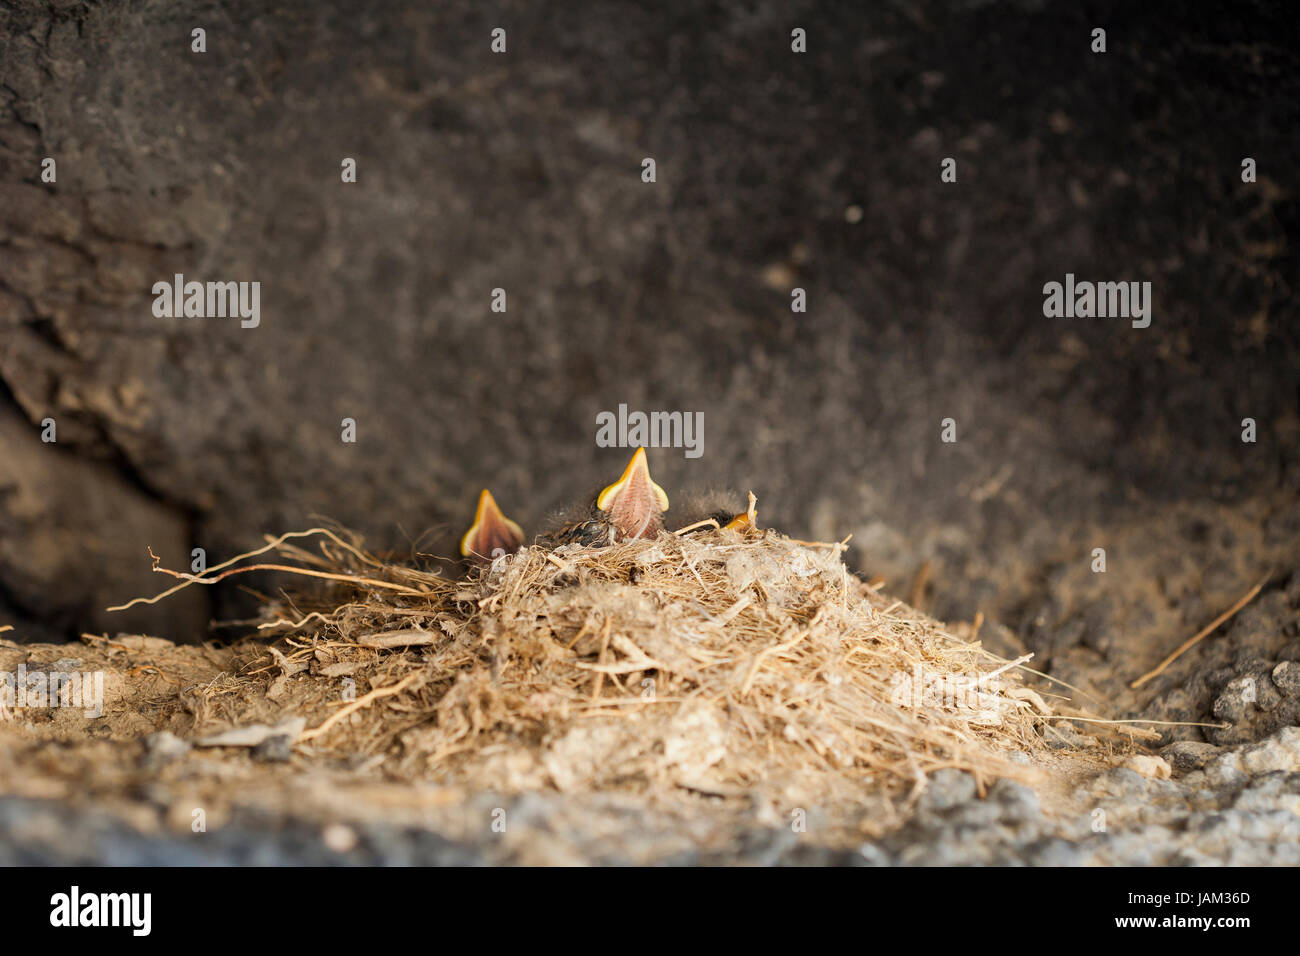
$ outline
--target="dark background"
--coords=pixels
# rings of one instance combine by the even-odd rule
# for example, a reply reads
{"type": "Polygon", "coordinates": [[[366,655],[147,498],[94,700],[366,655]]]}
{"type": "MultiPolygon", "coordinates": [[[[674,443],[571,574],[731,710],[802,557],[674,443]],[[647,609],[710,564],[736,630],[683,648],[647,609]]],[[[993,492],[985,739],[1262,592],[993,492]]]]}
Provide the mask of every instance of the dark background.
{"type": "MultiPolygon", "coordinates": [[[[1300,600],[1300,343],[1295,312],[1300,31],[1293,3],[685,3],[17,2],[0,3],[0,620],[21,640],[136,629],[183,641],[202,637],[209,619],[245,616],[251,600],[235,586],[111,616],[105,605],[163,589],[145,546],[177,568],[201,545],[213,564],[323,514],[364,532],[374,548],[450,550],[484,484],[530,532],[575,496],[618,475],[627,452],[595,448],[595,413],[618,407],[704,412],[704,457],[654,450],[650,466],[670,495],[715,486],[757,492],[763,521],[800,538],[854,538],[848,561],[904,598],[929,561],[919,604],[949,621],[987,614],[984,637],[1001,650],[1033,649],[1039,665],[1116,701],[1123,687],[1267,573],[1251,654],[1300,658],[1291,611],[1300,600]],[[179,271],[189,279],[261,281],[262,326],[245,331],[235,319],[154,319],[150,287],[179,271]],[[1153,323],[1042,317],[1043,285],[1070,272],[1082,279],[1153,283],[1153,323]],[[42,157],[58,160],[58,184],[39,182],[42,157]],[[807,289],[808,313],[790,312],[790,287],[807,289]],[[342,157],[358,160],[358,183],[340,183],[342,157]],[[940,160],[958,159],[958,183],[940,182],[940,160]],[[58,445],[39,442],[44,417],[57,419],[58,445]],[[508,54],[489,52],[494,27],[508,30],[508,54]],[[492,288],[508,290],[508,313],[489,311],[492,288]],[[1092,28],[1107,29],[1108,53],[1090,53],[1092,28]],[[358,421],[357,444],[340,442],[341,418],[358,421]],[[808,53],[790,52],[792,28],[808,30],[808,53]],[[1108,573],[1090,572],[1093,547],[1107,548],[1108,573]],[[206,28],[208,53],[190,53],[192,28],[206,28]],[[1258,421],[1258,443],[1240,442],[1242,418],[1258,421]],[[943,418],[957,420],[958,442],[938,441],[943,418]],[[642,158],[657,160],[658,183],[641,183],[642,158]],[[1258,161],[1258,183],[1240,182],[1245,156],[1258,161]]],[[[1159,712],[1202,714],[1220,685],[1252,662],[1225,658],[1207,687],[1159,712]]]]}

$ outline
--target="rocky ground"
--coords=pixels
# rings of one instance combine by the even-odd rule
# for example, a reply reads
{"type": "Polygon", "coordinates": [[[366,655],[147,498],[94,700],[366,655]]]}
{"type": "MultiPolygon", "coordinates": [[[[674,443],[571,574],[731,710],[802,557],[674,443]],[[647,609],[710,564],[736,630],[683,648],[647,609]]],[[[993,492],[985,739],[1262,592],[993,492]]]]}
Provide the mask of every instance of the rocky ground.
{"type": "Polygon", "coordinates": [[[1300,730],[1290,727],[1260,743],[1238,747],[1166,751],[1170,766],[1184,768],[1171,779],[1154,778],[1125,767],[1092,774],[1071,791],[1045,799],[1027,785],[1001,780],[981,798],[969,774],[941,770],[906,822],[883,838],[846,846],[819,838],[815,823],[805,832],[709,812],[658,812],[631,798],[578,798],[547,792],[508,797],[410,792],[366,795],[390,820],[365,819],[365,811],[341,806],[356,797],[341,789],[334,822],[322,822],[319,805],[296,813],[270,811],[254,803],[236,807],[210,832],[194,833],[181,820],[164,827],[166,794],[150,792],[131,815],[49,799],[0,797],[0,864],[165,865],[490,865],[655,864],[678,865],[990,865],[1073,866],[1300,865],[1300,730]],[[508,826],[500,833],[491,824],[503,813],[508,826]]]}

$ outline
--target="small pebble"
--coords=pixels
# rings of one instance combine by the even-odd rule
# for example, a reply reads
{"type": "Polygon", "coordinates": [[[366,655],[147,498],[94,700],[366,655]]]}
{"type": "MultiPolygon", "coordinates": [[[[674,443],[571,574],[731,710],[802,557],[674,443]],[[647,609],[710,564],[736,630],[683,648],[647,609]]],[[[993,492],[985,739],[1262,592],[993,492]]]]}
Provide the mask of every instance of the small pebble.
{"type": "Polygon", "coordinates": [[[288,762],[292,756],[292,738],[288,735],[276,735],[267,738],[253,748],[252,753],[254,759],[264,762],[288,762]]]}
{"type": "Polygon", "coordinates": [[[1160,780],[1168,780],[1172,775],[1172,769],[1169,763],[1160,757],[1148,755],[1131,755],[1124,762],[1124,766],[1145,777],[1160,780]]]}
{"type": "Polygon", "coordinates": [[[145,751],[142,761],[143,765],[150,768],[157,768],[187,754],[191,749],[190,742],[182,739],[167,731],[160,731],[146,736],[143,740],[145,751]]]}
{"type": "Polygon", "coordinates": [[[347,853],[354,849],[358,842],[358,837],[355,831],[351,827],[344,824],[335,823],[327,826],[322,833],[323,841],[327,848],[338,853],[347,853]]]}

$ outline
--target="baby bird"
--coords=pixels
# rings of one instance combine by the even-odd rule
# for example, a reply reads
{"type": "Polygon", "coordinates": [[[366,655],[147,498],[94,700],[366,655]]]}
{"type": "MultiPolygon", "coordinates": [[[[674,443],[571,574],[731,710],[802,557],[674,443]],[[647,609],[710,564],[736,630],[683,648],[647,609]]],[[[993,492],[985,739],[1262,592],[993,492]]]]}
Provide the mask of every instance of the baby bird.
{"type": "Polygon", "coordinates": [[[699,495],[683,509],[682,515],[673,526],[676,533],[686,533],[715,529],[724,529],[742,531],[756,528],[756,499],[751,492],[748,508],[745,512],[737,513],[727,505],[734,501],[733,495],[722,493],[699,495]]]}
{"type": "Polygon", "coordinates": [[[605,546],[618,542],[656,537],[663,529],[662,513],[669,508],[668,495],[651,478],[644,448],[638,448],[619,479],[599,492],[585,514],[542,538],[542,543],[554,547],[564,544],[577,543],[589,546],[605,546]]]}
{"type": "Polygon", "coordinates": [[[474,522],[462,538],[460,544],[460,553],[472,562],[489,563],[499,556],[517,552],[523,545],[525,537],[521,527],[503,514],[489,490],[483,489],[479,498],[474,522]]]}

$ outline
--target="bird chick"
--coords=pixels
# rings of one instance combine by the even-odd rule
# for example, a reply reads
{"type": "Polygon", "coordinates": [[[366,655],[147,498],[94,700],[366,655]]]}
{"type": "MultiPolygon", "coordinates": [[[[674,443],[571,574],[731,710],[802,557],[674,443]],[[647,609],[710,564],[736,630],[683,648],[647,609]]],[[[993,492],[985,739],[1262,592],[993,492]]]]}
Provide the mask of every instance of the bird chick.
{"type": "Polygon", "coordinates": [[[525,537],[521,527],[503,514],[489,490],[483,489],[479,498],[474,522],[462,538],[460,544],[460,553],[472,562],[487,563],[500,556],[517,552],[523,545],[525,537]]]}
{"type": "Polygon", "coordinates": [[[715,492],[696,496],[688,502],[674,524],[681,524],[675,531],[679,534],[714,529],[741,530],[756,529],[756,497],[750,492],[747,511],[736,513],[732,505],[735,495],[723,492],[715,492]]]}
{"type": "Polygon", "coordinates": [[[542,542],[553,547],[576,542],[588,546],[605,546],[618,542],[656,537],[663,529],[662,513],[669,508],[668,495],[651,478],[644,448],[638,448],[619,479],[599,492],[584,513],[543,538],[542,542]]]}

